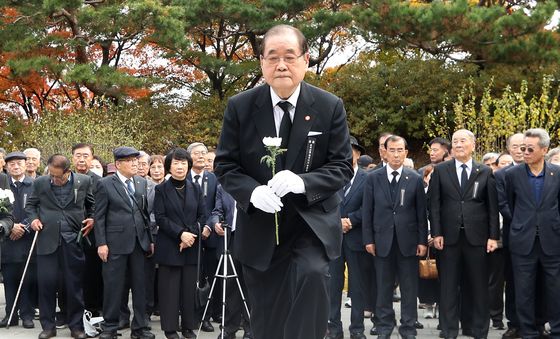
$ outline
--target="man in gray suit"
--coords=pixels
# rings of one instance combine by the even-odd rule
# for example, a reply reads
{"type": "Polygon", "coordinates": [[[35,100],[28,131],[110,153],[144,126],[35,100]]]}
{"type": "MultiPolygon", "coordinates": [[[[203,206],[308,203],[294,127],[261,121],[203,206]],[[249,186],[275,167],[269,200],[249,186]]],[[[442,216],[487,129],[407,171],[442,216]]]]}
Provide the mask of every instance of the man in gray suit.
{"type": "Polygon", "coordinates": [[[105,320],[104,331],[101,335],[101,339],[116,339],[119,320],[120,306],[125,287],[126,274],[130,274],[129,279],[131,284],[134,316],[131,326],[131,338],[151,339],[155,336],[147,330],[148,322],[146,313],[145,282],[145,257],[153,254],[153,241],[149,226],[147,207],[147,184],[145,179],[137,175],[139,151],[131,147],[118,147],[113,151],[117,172],[112,176],[103,178],[99,181],[95,195],[96,207],[95,215],[96,225],[94,229],[99,256],[103,262],[104,295],[103,306],[103,315],[105,320]]]}
{"type": "Polygon", "coordinates": [[[418,291],[418,256],[425,256],[427,249],[427,225],[426,202],[422,178],[413,170],[402,166],[408,152],[406,140],[394,134],[386,139],[385,146],[387,161],[385,168],[369,173],[365,183],[362,209],[363,239],[367,251],[375,257],[377,288],[377,297],[376,314],[379,319],[377,326],[380,339],[390,338],[395,322],[395,315],[392,305],[393,290],[396,276],[400,276],[401,304],[401,325],[398,332],[404,339],[414,339],[416,334],[415,322],[417,318],[417,307],[416,303],[418,291]]]}
{"type": "Polygon", "coordinates": [[[37,241],[37,272],[40,283],[38,291],[39,295],[40,320],[43,331],[39,334],[39,339],[45,339],[56,336],[55,318],[57,283],[60,272],[66,287],[66,318],[73,338],[87,338],[83,330],[83,317],[84,307],[82,285],[83,269],[85,262],[83,250],[80,244],[83,230],[91,227],[93,223],[94,202],[90,177],[70,171],[70,162],[64,155],[56,154],[49,158],[48,162],[49,176],[38,177],[33,184],[33,191],[27,202],[25,209],[34,231],[40,232],[37,241]]]}

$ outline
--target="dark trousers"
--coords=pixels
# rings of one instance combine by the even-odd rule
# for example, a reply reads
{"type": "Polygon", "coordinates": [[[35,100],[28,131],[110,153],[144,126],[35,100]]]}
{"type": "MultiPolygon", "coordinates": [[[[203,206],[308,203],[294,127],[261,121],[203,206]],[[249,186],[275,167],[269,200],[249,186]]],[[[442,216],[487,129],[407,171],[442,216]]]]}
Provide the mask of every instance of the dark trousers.
{"type": "Polygon", "coordinates": [[[494,321],[503,321],[504,305],[504,292],[505,270],[505,253],[502,247],[489,254],[488,257],[489,284],[490,318],[494,321]]]}
{"type": "Polygon", "coordinates": [[[118,327],[120,310],[125,290],[125,281],[128,274],[132,292],[132,296],[134,317],[131,326],[132,331],[148,327],[146,311],[145,273],[144,275],[145,261],[145,253],[137,243],[132,253],[124,255],[111,254],[111,250],[109,247],[109,257],[107,262],[103,263],[104,296],[103,301],[103,315],[105,322],[104,331],[116,331],[118,327]]]}
{"type": "Polygon", "coordinates": [[[389,255],[385,257],[376,256],[375,259],[377,283],[377,297],[376,314],[378,319],[377,328],[380,335],[385,334],[390,335],[395,325],[395,314],[392,303],[394,288],[397,276],[404,278],[400,280],[401,304],[401,317],[399,330],[400,336],[412,335],[416,335],[416,329],[414,325],[417,318],[417,306],[418,284],[418,258],[415,256],[403,256],[398,246],[397,240],[395,235],[389,255]]]}
{"type": "Polygon", "coordinates": [[[65,304],[66,318],[68,325],[71,330],[83,330],[83,315],[84,309],[83,292],[82,288],[83,284],[83,272],[85,260],[82,248],[76,242],[68,243],[61,239],[60,245],[56,251],[47,255],[37,255],[37,273],[40,278],[38,286],[39,298],[40,320],[43,330],[50,330],[55,328],[55,315],[59,273],[61,274],[64,280],[65,292],[65,304]]]}
{"type": "MultiPolygon", "coordinates": [[[[272,263],[266,271],[260,271],[244,265],[243,270],[251,307],[251,325],[255,339],[318,339],[323,338],[327,329],[328,313],[328,260],[323,245],[310,230],[303,233],[289,243],[289,248],[278,258],[278,248],[272,263]]],[[[280,247],[286,248],[287,243],[283,243],[284,239],[280,236],[280,247]]]]}
{"type": "Polygon", "coordinates": [[[551,327],[551,338],[560,338],[560,299],[560,256],[550,256],[545,254],[542,250],[538,237],[537,237],[531,251],[528,255],[519,255],[511,253],[515,284],[517,314],[519,318],[520,329],[523,338],[539,338],[539,332],[535,311],[537,295],[537,289],[541,288],[537,278],[540,266],[544,281],[543,288],[546,296],[547,314],[547,318],[551,327]]]}
{"type": "Polygon", "coordinates": [[[103,287],[102,266],[102,262],[97,252],[97,248],[88,246],[84,248],[85,261],[86,269],[84,273],[84,284],[83,288],[85,308],[92,312],[98,312],[102,310],[103,302],[103,287]]]}
{"type": "Polygon", "coordinates": [[[189,329],[194,330],[198,327],[198,316],[195,311],[195,302],[196,274],[197,270],[196,265],[172,266],[160,265],[158,272],[160,284],[158,290],[158,295],[160,303],[160,307],[161,327],[163,331],[176,331],[189,329]],[[179,327],[179,316],[181,316],[181,327],[179,327]]]}
{"type": "Polygon", "coordinates": [[[151,315],[158,310],[158,293],[157,287],[158,277],[156,263],[154,257],[146,258],[145,270],[146,282],[146,310],[148,315],[151,315]]]}
{"type": "Polygon", "coordinates": [[[446,337],[454,337],[458,336],[460,313],[459,297],[461,284],[468,284],[472,297],[472,325],[471,329],[476,337],[487,338],[489,326],[488,276],[486,246],[471,246],[462,230],[457,244],[451,245],[445,244],[443,249],[440,253],[440,281],[441,285],[440,310],[440,323],[446,337]]]}
{"type": "Polygon", "coordinates": [[[342,292],[344,284],[344,278],[345,262],[347,263],[348,269],[348,282],[352,281],[352,303],[349,329],[351,333],[364,333],[364,300],[363,291],[366,287],[364,278],[362,274],[361,265],[370,260],[368,252],[362,251],[355,251],[350,249],[346,241],[343,241],[343,246],[341,256],[329,263],[329,268],[330,278],[329,283],[330,307],[328,327],[329,333],[334,334],[343,333],[343,325],[341,319],[341,314],[342,292]]]}
{"type": "Polygon", "coordinates": [[[505,314],[508,321],[507,327],[512,328],[519,329],[519,321],[516,309],[515,302],[515,286],[514,282],[512,262],[510,253],[509,248],[505,247],[503,249],[504,253],[505,265],[505,314]]]}
{"type": "MultiPolygon", "coordinates": [[[[34,316],[33,297],[33,292],[32,288],[35,284],[37,277],[35,260],[32,260],[29,265],[26,274],[20,293],[17,306],[16,307],[12,319],[18,319],[18,311],[19,313],[19,318],[26,320],[32,320],[34,316]]],[[[6,317],[8,317],[12,309],[13,305],[25,266],[25,262],[18,263],[1,263],[2,272],[6,305],[5,310],[6,317]]]]}

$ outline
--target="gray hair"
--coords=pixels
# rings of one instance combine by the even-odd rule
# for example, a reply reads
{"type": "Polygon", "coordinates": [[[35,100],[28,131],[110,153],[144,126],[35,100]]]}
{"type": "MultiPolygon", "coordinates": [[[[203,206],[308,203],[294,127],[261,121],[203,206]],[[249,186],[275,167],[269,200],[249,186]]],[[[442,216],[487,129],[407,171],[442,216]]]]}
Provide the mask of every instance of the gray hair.
{"type": "Polygon", "coordinates": [[[150,163],[151,158],[149,154],[147,152],[140,150],[139,152],[139,156],[136,158],[140,158],[147,157],[148,159],[148,163],[150,163]]]}
{"type": "Polygon", "coordinates": [[[483,155],[482,161],[485,162],[491,159],[497,159],[500,155],[499,153],[493,152],[489,152],[483,155]]]}
{"type": "Polygon", "coordinates": [[[203,143],[199,142],[194,142],[189,145],[186,150],[190,154],[194,148],[199,146],[203,146],[206,152],[208,152],[208,148],[203,143]]]}
{"type": "Polygon", "coordinates": [[[472,141],[474,143],[476,142],[476,138],[474,134],[470,131],[466,129],[459,129],[453,133],[453,137],[456,133],[461,132],[463,132],[467,134],[467,135],[472,141]]]}
{"type": "Polygon", "coordinates": [[[23,153],[27,155],[27,154],[31,152],[36,153],[38,154],[38,158],[41,158],[41,152],[36,148],[28,148],[24,150],[23,153]]]}
{"type": "Polygon", "coordinates": [[[546,155],[545,158],[546,161],[550,160],[551,158],[558,154],[560,154],[560,147],[557,147],[550,150],[549,151],[546,155]]]}
{"type": "Polygon", "coordinates": [[[516,133],[510,136],[506,139],[506,148],[509,148],[511,141],[512,138],[518,135],[524,136],[523,133],[516,133]]]}
{"type": "Polygon", "coordinates": [[[535,138],[533,137],[539,138],[539,142],[538,143],[539,147],[543,148],[551,146],[550,145],[550,137],[547,131],[541,128],[532,128],[534,129],[529,129],[524,132],[524,136],[527,138],[528,137],[535,138]]]}

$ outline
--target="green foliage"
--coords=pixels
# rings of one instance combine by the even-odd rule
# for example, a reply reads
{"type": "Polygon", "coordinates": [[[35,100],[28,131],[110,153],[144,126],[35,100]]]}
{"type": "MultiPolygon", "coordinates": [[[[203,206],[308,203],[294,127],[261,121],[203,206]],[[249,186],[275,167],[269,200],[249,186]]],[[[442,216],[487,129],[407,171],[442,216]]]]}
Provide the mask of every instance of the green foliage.
{"type": "Polygon", "coordinates": [[[558,118],[560,111],[558,99],[560,95],[560,85],[554,85],[551,76],[545,76],[538,93],[529,96],[528,81],[522,80],[519,91],[515,91],[509,86],[504,89],[501,95],[492,94],[493,82],[485,87],[481,96],[475,95],[475,83],[472,78],[468,84],[464,85],[452,106],[454,120],[443,118],[443,115],[433,117],[428,128],[432,136],[449,136],[449,132],[463,128],[470,130],[477,136],[476,151],[477,156],[482,156],[485,152],[505,150],[506,138],[515,133],[522,132],[529,128],[543,128],[550,133],[552,143],[557,145],[560,140],[560,122],[558,118]]]}

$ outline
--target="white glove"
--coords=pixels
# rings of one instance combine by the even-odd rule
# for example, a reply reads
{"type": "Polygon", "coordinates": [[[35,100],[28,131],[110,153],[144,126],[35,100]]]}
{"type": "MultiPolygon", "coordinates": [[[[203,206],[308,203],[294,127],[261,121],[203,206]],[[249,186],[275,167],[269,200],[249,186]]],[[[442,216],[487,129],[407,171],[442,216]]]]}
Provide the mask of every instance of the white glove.
{"type": "Polygon", "coordinates": [[[284,170],[279,172],[270,180],[269,179],[268,185],[277,196],[282,197],[289,193],[300,194],[305,193],[305,186],[304,182],[302,178],[296,174],[288,170],[284,170]]]}
{"type": "Polygon", "coordinates": [[[279,212],[283,206],[283,205],[279,197],[266,185],[256,186],[251,195],[250,201],[254,207],[259,209],[267,213],[279,212]]]}

